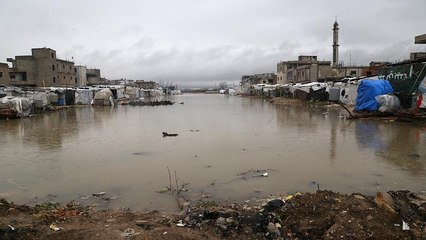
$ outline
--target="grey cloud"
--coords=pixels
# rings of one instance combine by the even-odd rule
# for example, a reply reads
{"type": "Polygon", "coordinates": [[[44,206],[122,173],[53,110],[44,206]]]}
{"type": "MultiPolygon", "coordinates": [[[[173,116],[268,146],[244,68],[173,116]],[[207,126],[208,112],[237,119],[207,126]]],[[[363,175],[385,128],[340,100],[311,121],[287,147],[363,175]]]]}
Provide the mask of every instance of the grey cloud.
{"type": "Polygon", "coordinates": [[[340,25],[340,59],[349,62],[349,55],[359,64],[367,64],[371,61],[380,59],[393,61],[409,56],[409,51],[425,51],[425,47],[413,45],[413,36],[424,33],[426,1],[422,0],[405,1],[401,0],[354,1],[350,2],[334,0],[315,1],[253,0],[208,0],[204,1],[188,0],[178,3],[172,0],[156,1],[107,0],[83,1],[47,0],[41,1],[19,0],[3,0],[0,4],[0,29],[8,35],[0,40],[0,62],[4,62],[7,57],[24,54],[29,54],[32,47],[50,47],[55,49],[60,57],[69,59],[72,55],[77,63],[100,68],[104,77],[111,78],[125,78],[157,80],[205,84],[226,80],[238,81],[243,74],[276,71],[276,63],[281,60],[295,59],[299,54],[317,54],[320,59],[331,59],[332,32],[331,30],[336,14],[340,25]]]}

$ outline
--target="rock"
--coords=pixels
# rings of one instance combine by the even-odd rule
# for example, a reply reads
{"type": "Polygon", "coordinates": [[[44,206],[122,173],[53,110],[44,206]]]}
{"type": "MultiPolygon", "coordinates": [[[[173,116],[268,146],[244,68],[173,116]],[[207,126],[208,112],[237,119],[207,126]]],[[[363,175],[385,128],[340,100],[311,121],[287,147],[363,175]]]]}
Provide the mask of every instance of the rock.
{"type": "Polygon", "coordinates": [[[226,230],[227,228],[226,222],[227,223],[225,218],[221,217],[219,217],[216,221],[215,223],[217,227],[218,227],[223,230],[226,230]]]}
{"type": "Polygon", "coordinates": [[[243,229],[245,233],[249,234],[253,233],[253,229],[250,227],[246,227],[243,229]]]}
{"type": "Polygon", "coordinates": [[[280,232],[274,223],[270,222],[269,222],[267,227],[268,231],[272,236],[276,236],[278,237],[280,236],[280,232]]]}
{"type": "Polygon", "coordinates": [[[352,196],[356,199],[362,200],[366,200],[364,199],[366,198],[360,195],[354,195],[352,196]]]}
{"type": "Polygon", "coordinates": [[[374,199],[375,204],[380,208],[386,211],[387,214],[393,217],[396,216],[396,213],[393,207],[394,207],[394,201],[390,195],[388,193],[384,192],[378,192],[376,195],[376,197],[374,199]]]}
{"type": "Polygon", "coordinates": [[[285,202],[280,199],[274,199],[276,200],[272,200],[267,203],[264,207],[264,211],[269,212],[275,211],[275,210],[279,209],[284,206],[285,202]]]}
{"type": "Polygon", "coordinates": [[[114,218],[110,218],[112,219],[107,219],[106,222],[108,223],[112,223],[116,221],[116,219],[114,218]]]}

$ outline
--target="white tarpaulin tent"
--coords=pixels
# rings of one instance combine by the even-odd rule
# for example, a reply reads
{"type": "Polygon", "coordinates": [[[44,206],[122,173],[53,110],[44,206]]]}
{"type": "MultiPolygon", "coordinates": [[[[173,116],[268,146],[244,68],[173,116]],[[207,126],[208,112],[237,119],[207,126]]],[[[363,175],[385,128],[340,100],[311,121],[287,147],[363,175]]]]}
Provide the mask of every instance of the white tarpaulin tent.
{"type": "Polygon", "coordinates": [[[87,89],[77,89],[75,92],[75,104],[79,104],[83,105],[90,104],[93,99],[93,93],[91,90],[87,89]]]}
{"type": "Polygon", "coordinates": [[[17,117],[28,117],[31,112],[31,105],[32,103],[30,99],[19,97],[4,97],[0,99],[0,108],[7,108],[11,109],[15,111],[17,117]]]}

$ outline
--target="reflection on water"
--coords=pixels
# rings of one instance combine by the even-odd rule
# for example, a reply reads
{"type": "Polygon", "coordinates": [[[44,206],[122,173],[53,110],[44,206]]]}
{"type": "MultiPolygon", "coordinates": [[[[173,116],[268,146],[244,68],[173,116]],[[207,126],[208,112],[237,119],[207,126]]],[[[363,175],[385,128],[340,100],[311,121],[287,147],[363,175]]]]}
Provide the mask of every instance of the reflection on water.
{"type": "Polygon", "coordinates": [[[138,209],[169,209],[174,207],[174,200],[156,192],[168,184],[167,168],[177,172],[179,179],[188,183],[191,197],[207,194],[220,201],[237,201],[284,192],[317,190],[311,182],[318,182],[321,188],[344,192],[354,192],[373,193],[379,189],[387,190],[396,189],[425,190],[422,184],[426,179],[425,128],[404,123],[364,120],[348,121],[344,119],[340,108],[328,108],[314,105],[286,106],[276,106],[262,99],[233,97],[218,95],[184,95],[176,97],[175,101],[185,103],[168,106],[146,107],[121,106],[110,108],[85,106],[18,120],[0,121],[0,196],[22,203],[46,199],[52,194],[58,196],[56,200],[66,200],[77,199],[95,192],[106,191],[116,199],[109,203],[111,207],[127,206],[138,209]],[[249,177],[241,178],[241,173],[265,169],[269,174],[267,178],[249,177]],[[162,138],[162,131],[180,134],[174,138],[162,138]]]}

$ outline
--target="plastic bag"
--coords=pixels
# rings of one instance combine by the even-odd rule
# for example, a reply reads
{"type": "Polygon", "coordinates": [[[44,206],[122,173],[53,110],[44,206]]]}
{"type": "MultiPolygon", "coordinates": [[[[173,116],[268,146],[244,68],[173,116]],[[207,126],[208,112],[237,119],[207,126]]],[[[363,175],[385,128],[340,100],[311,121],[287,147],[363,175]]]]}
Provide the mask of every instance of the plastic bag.
{"type": "Polygon", "coordinates": [[[378,111],[381,112],[390,112],[390,113],[399,111],[401,108],[401,104],[399,98],[393,95],[385,94],[383,95],[379,95],[375,97],[375,98],[379,105],[379,107],[378,111]]]}

